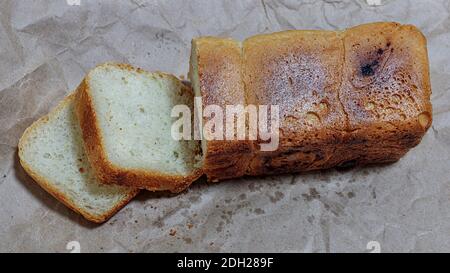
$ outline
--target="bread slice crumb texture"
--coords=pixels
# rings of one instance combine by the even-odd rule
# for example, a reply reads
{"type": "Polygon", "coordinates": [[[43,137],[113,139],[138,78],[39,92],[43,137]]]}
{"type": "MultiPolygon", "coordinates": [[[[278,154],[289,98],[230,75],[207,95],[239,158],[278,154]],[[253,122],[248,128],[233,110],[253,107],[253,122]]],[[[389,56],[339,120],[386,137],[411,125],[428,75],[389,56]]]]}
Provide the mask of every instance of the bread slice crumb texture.
{"type": "Polygon", "coordinates": [[[97,125],[99,129],[105,154],[110,163],[123,169],[152,171],[171,175],[186,176],[192,174],[193,170],[199,167],[200,141],[174,140],[171,134],[171,127],[176,118],[171,118],[171,110],[176,105],[187,105],[192,111],[193,107],[193,92],[187,88],[175,77],[164,73],[150,73],[130,66],[109,64],[105,64],[97,67],[88,74],[87,83],[95,112],[97,125]]]}
{"type": "Polygon", "coordinates": [[[102,222],[106,220],[136,195],[137,189],[112,185],[103,185],[97,181],[84,152],[80,128],[76,117],[74,105],[74,94],[66,98],[50,113],[37,121],[26,130],[19,143],[19,155],[22,166],[33,179],[51,194],[71,208],[90,220],[96,222],[102,222]]]}

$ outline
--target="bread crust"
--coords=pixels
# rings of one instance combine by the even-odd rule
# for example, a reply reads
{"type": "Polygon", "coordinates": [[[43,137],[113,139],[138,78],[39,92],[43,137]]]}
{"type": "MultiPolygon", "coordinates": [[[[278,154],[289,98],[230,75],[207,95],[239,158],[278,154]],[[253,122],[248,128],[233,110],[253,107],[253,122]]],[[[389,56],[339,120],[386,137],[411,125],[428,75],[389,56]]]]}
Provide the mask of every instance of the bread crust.
{"type": "Polygon", "coordinates": [[[88,220],[99,224],[105,222],[127,204],[139,191],[138,189],[130,190],[126,198],[121,201],[121,202],[105,213],[101,215],[96,215],[89,212],[78,206],[68,198],[55,187],[44,177],[40,175],[28,164],[23,159],[23,152],[31,134],[35,129],[46,123],[55,115],[68,104],[72,102],[75,98],[75,94],[73,92],[65,98],[48,114],[40,118],[25,130],[19,141],[18,148],[19,161],[24,169],[36,183],[40,185],[41,187],[55,198],[74,211],[80,214],[88,220]]]}
{"type": "Polygon", "coordinates": [[[278,105],[280,113],[280,138],[278,150],[271,152],[260,151],[258,147],[262,142],[259,138],[254,143],[254,156],[247,170],[247,175],[258,175],[285,172],[294,172],[331,167],[329,160],[337,146],[341,143],[346,126],[344,113],[337,91],[342,74],[343,45],[337,32],[330,31],[286,31],[272,34],[255,36],[243,41],[243,54],[244,80],[246,88],[247,103],[257,105],[278,105]]]}
{"type": "Polygon", "coordinates": [[[271,154],[257,152],[247,174],[258,175],[270,173],[297,172],[324,169],[336,166],[349,166],[393,162],[397,160],[411,148],[418,144],[432,122],[431,112],[429,73],[425,37],[413,26],[387,22],[366,24],[338,32],[324,31],[291,31],[253,37],[244,42],[244,58],[247,93],[250,98],[252,94],[259,99],[249,99],[250,103],[280,102],[280,107],[284,108],[282,116],[287,125],[281,124],[281,137],[279,150],[271,154]],[[325,74],[311,75],[307,72],[299,73],[300,83],[310,81],[310,85],[291,82],[292,92],[301,92],[299,96],[293,97],[292,101],[304,103],[294,109],[290,107],[289,101],[277,99],[288,89],[282,84],[282,78],[288,76],[287,68],[294,65],[296,73],[302,65],[315,71],[325,71],[325,74]],[[305,115],[301,120],[308,119],[308,113],[315,113],[312,117],[316,122],[312,129],[304,126],[297,126],[298,120],[290,118],[297,112],[305,115]],[[319,106],[321,98],[326,100],[328,110],[321,112],[306,104],[313,101],[319,106]],[[287,63],[273,62],[272,58],[288,59],[287,63]],[[275,94],[263,95],[275,90],[275,94]]]}
{"type": "Polygon", "coordinates": [[[410,149],[418,144],[432,123],[432,106],[430,100],[431,91],[426,40],[422,33],[414,26],[388,22],[361,25],[348,29],[343,36],[345,52],[344,75],[342,86],[339,92],[344,109],[347,114],[348,126],[345,142],[351,151],[346,160],[353,160],[362,165],[366,164],[396,161],[410,149]],[[423,116],[425,121],[421,120],[423,116]]]}
{"type": "MultiPolygon", "coordinates": [[[[198,65],[199,85],[198,86],[202,101],[203,109],[209,105],[217,105],[225,110],[227,105],[240,105],[245,106],[246,102],[242,77],[241,50],[240,43],[231,39],[225,39],[213,37],[203,37],[192,40],[192,54],[191,58],[196,57],[198,65]]],[[[208,140],[206,143],[206,149],[203,153],[203,169],[209,181],[214,181],[244,176],[252,154],[252,146],[250,140],[238,140],[235,133],[235,140],[223,140],[208,140]]],[[[191,59],[190,72],[191,82],[193,82],[193,62],[191,59]]],[[[209,118],[203,117],[203,126],[209,118]]],[[[223,124],[226,124],[225,114],[223,124]]]]}
{"type": "MultiPolygon", "coordinates": [[[[93,107],[92,95],[89,86],[89,73],[77,88],[76,111],[82,131],[83,140],[87,156],[91,165],[94,169],[98,180],[106,184],[115,184],[122,185],[144,189],[151,191],[160,191],[167,190],[176,193],[183,191],[194,181],[200,177],[203,173],[201,168],[194,170],[194,172],[187,176],[175,175],[169,175],[156,171],[151,171],[140,169],[123,168],[115,165],[109,161],[105,149],[101,129],[96,118],[96,113],[93,107]]],[[[127,64],[107,63],[99,66],[116,66],[122,69],[133,71],[140,73],[149,73],[139,68],[135,68],[127,64]]],[[[164,77],[172,77],[176,79],[174,76],[160,72],[154,72],[164,77]]],[[[186,87],[184,92],[191,92],[186,87]]]]}
{"type": "MultiPolygon", "coordinates": [[[[432,107],[430,101],[431,92],[427,51],[425,38],[416,27],[392,22],[382,22],[361,25],[342,31],[295,30],[253,36],[244,41],[240,66],[237,60],[233,62],[236,70],[241,69],[241,78],[243,82],[246,104],[277,104],[280,108],[280,145],[276,151],[264,152],[259,150],[260,138],[252,142],[252,158],[243,160],[241,155],[232,155],[226,160],[240,162],[247,167],[245,174],[254,175],[310,171],[340,166],[344,167],[360,165],[394,162],[404,155],[408,150],[417,145],[432,123],[432,107]]],[[[237,80],[226,76],[218,80],[219,91],[213,95],[229,97],[229,89],[237,80]]],[[[218,46],[217,54],[212,55],[206,47],[198,55],[211,55],[214,64],[219,64],[230,55],[218,46]]],[[[199,75],[205,83],[205,88],[212,89],[211,79],[217,80],[220,70],[209,74],[200,73],[203,65],[199,64],[199,75]]],[[[226,154],[227,146],[218,146],[217,150],[208,146],[206,153],[226,154]]]]}

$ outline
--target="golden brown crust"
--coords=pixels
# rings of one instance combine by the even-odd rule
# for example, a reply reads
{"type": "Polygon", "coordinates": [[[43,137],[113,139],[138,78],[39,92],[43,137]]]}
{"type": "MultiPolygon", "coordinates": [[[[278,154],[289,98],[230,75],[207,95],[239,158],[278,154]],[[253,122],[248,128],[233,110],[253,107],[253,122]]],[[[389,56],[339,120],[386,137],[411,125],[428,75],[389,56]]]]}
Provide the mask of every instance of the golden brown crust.
{"type": "Polygon", "coordinates": [[[430,100],[431,90],[429,75],[428,57],[425,38],[419,30],[413,26],[394,23],[373,23],[359,26],[349,29],[344,33],[343,37],[345,52],[344,75],[340,91],[340,97],[348,119],[348,127],[345,141],[348,151],[346,161],[351,160],[361,164],[396,161],[410,149],[418,144],[432,122],[432,108],[430,100]]]}
{"type": "MultiPolygon", "coordinates": [[[[192,40],[193,56],[197,56],[199,81],[199,89],[202,100],[203,109],[209,105],[217,105],[226,110],[226,105],[246,105],[244,92],[244,88],[241,76],[242,72],[241,67],[241,50],[239,42],[230,39],[226,39],[211,37],[203,37],[192,40]]],[[[209,181],[213,181],[243,176],[247,167],[248,162],[251,156],[251,145],[250,141],[244,140],[211,140],[207,141],[207,146],[206,151],[203,151],[204,155],[203,169],[209,181]]],[[[190,75],[192,76],[193,70],[191,61],[190,75]]],[[[203,125],[209,118],[203,117],[203,125]]],[[[224,114],[224,126],[226,120],[224,114]]]]}
{"type": "Polygon", "coordinates": [[[58,200],[74,211],[80,214],[88,220],[97,223],[102,223],[106,221],[111,217],[130,201],[139,191],[139,190],[130,191],[127,197],[103,215],[95,215],[79,207],[65,195],[63,194],[49,182],[46,178],[41,176],[28,164],[23,159],[22,161],[24,148],[28,141],[30,134],[38,127],[48,122],[52,115],[56,114],[69,103],[71,103],[76,94],[72,93],[65,98],[47,115],[42,117],[36,121],[26,129],[19,141],[18,148],[18,153],[20,162],[25,171],[30,175],[30,177],[46,191],[58,200]]]}
{"type": "MultiPolygon", "coordinates": [[[[361,165],[396,161],[411,148],[418,144],[432,122],[432,110],[430,100],[431,90],[425,37],[414,26],[387,22],[362,25],[343,31],[289,31],[253,36],[243,42],[242,73],[247,104],[275,104],[280,106],[280,146],[275,152],[261,152],[258,147],[260,140],[253,141],[252,156],[246,172],[251,175],[317,170],[338,166],[361,165]]],[[[221,71],[215,72],[206,79],[214,79],[223,91],[213,95],[218,97],[226,95],[228,79],[216,80],[221,71]]],[[[219,54],[209,57],[218,65],[225,57],[219,54]]],[[[208,81],[207,87],[215,85],[208,81]]]]}
{"type": "MultiPolygon", "coordinates": [[[[317,126],[320,130],[314,134],[309,135],[298,132],[292,136],[298,141],[305,139],[302,145],[295,145],[285,152],[283,141],[278,154],[266,157],[256,163],[260,168],[258,174],[273,170],[275,172],[316,170],[341,165],[359,165],[390,162],[396,161],[419,142],[431,124],[431,113],[429,73],[425,38],[415,27],[393,23],[374,23],[355,27],[342,32],[335,32],[337,40],[324,43],[323,47],[311,45],[318,43],[316,38],[307,38],[312,32],[296,32],[303,37],[293,38],[303,48],[311,46],[321,49],[333,47],[332,43],[340,47],[341,53],[336,52],[332,54],[343,56],[342,60],[336,59],[330,64],[331,57],[322,52],[320,61],[316,62],[307,58],[314,58],[314,53],[301,52],[306,54],[307,61],[302,64],[310,69],[317,65],[337,77],[326,76],[332,81],[314,90],[319,94],[323,92],[324,87],[332,87],[332,93],[337,95],[337,101],[342,105],[329,104],[336,115],[335,123],[327,120],[324,124],[327,129],[336,130],[336,134],[326,133],[321,126],[317,126]],[[309,149],[309,154],[302,153],[302,147],[309,149]]],[[[302,72],[299,77],[308,81],[309,75],[302,72]]],[[[289,66],[280,64],[276,69],[283,70],[289,66]]],[[[306,101],[317,101],[308,95],[306,101]]],[[[308,88],[300,88],[302,93],[308,92],[308,88]]],[[[300,107],[302,114],[310,110],[300,107]]],[[[287,53],[297,55],[291,48],[287,53]]],[[[289,33],[289,36],[294,37],[297,33],[289,33]]],[[[293,65],[302,65],[300,60],[293,65]]],[[[319,121],[324,120],[319,112],[319,121]]],[[[321,32],[320,35],[334,35],[321,32]]],[[[281,39],[274,35],[273,39],[281,39]]],[[[292,120],[287,121],[292,126],[292,120]]]]}
{"type": "MultiPolygon", "coordinates": [[[[197,169],[191,174],[187,176],[175,175],[168,175],[156,171],[152,171],[137,169],[122,168],[111,163],[108,159],[105,149],[100,126],[99,126],[93,106],[92,96],[89,87],[89,74],[79,86],[77,90],[76,111],[82,131],[83,140],[87,156],[89,161],[96,173],[97,177],[102,183],[124,185],[154,191],[159,191],[168,190],[172,192],[180,192],[187,188],[191,183],[200,177],[203,173],[201,169],[197,169]]],[[[107,63],[102,65],[114,65],[120,68],[141,73],[149,73],[139,68],[135,68],[126,64],[107,63]]],[[[156,72],[164,77],[174,77],[172,75],[156,72]]]]}
{"type": "MultiPolygon", "coordinates": [[[[342,138],[342,131],[346,129],[345,117],[337,92],[342,75],[343,45],[337,33],[330,31],[286,31],[278,33],[254,36],[243,42],[244,78],[247,97],[247,103],[257,105],[278,105],[280,113],[280,141],[279,148],[273,152],[263,152],[255,147],[254,157],[247,171],[248,175],[257,175],[281,172],[288,172],[308,170],[329,167],[327,163],[335,148],[340,142],[342,138]]],[[[262,141],[258,140],[253,143],[258,146],[262,141]]]]}

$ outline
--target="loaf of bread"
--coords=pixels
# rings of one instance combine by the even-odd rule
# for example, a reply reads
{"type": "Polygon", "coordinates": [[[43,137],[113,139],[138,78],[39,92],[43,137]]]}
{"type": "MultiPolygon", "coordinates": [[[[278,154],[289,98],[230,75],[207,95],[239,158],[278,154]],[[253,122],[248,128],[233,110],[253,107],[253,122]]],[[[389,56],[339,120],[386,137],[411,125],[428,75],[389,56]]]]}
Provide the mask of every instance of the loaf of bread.
{"type": "Polygon", "coordinates": [[[236,174],[258,175],[316,170],[339,166],[343,167],[396,161],[411,148],[418,144],[432,122],[431,93],[426,43],[426,39],[415,26],[392,23],[372,23],[340,31],[308,31],[296,30],[255,36],[247,39],[241,44],[232,40],[205,37],[193,40],[193,53],[190,76],[196,94],[201,95],[204,103],[241,103],[244,99],[246,105],[278,105],[280,110],[279,148],[274,151],[260,151],[261,138],[249,143],[241,140],[238,145],[210,145],[211,141],[202,147],[206,156],[205,172],[209,180],[229,179],[230,173],[220,171],[215,166],[232,167],[236,174]],[[240,154],[234,152],[240,148],[247,152],[240,154]]]}

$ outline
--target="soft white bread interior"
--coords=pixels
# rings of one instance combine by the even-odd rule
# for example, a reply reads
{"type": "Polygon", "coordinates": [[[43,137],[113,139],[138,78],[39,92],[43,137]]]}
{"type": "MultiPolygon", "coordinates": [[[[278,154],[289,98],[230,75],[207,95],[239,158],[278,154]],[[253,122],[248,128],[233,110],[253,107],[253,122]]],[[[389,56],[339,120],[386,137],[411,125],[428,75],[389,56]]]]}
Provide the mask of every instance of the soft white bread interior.
{"type": "Polygon", "coordinates": [[[77,111],[89,160],[96,171],[98,178],[105,183],[113,183],[141,188],[154,191],[159,190],[169,190],[173,192],[179,192],[187,187],[202,174],[201,167],[201,150],[199,141],[191,140],[177,140],[172,137],[171,130],[173,124],[178,118],[171,117],[172,108],[177,105],[187,105],[193,115],[193,91],[172,75],[161,73],[150,73],[128,65],[107,63],[99,66],[90,71],[87,76],[78,88],[77,111]]]}
{"type": "Polygon", "coordinates": [[[97,181],[85,155],[82,143],[81,133],[75,113],[74,102],[74,93],[65,98],[54,110],[31,125],[24,133],[19,142],[19,156],[21,164],[27,173],[41,186],[52,195],[72,209],[91,221],[99,223],[104,222],[113,215],[136,195],[139,190],[113,185],[104,185],[97,181]]]}

